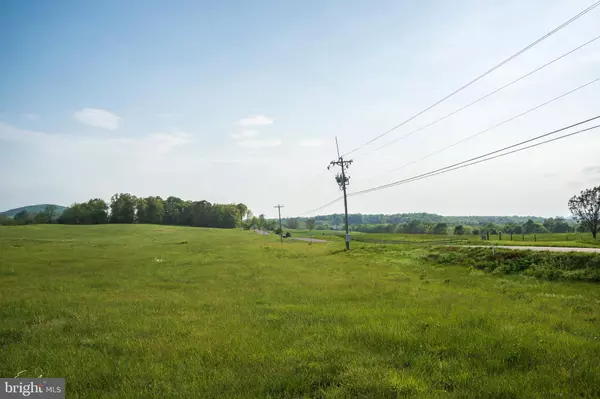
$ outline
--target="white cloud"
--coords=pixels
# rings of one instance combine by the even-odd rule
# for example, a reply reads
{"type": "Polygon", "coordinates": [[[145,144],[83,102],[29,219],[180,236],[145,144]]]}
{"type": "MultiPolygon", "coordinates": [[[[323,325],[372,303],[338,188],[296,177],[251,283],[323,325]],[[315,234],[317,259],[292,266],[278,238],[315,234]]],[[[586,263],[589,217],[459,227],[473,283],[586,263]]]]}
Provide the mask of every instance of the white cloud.
{"type": "Polygon", "coordinates": [[[299,142],[299,145],[303,147],[318,147],[322,145],[322,141],[317,139],[306,139],[308,140],[303,140],[299,142]]]}
{"type": "Polygon", "coordinates": [[[282,141],[278,139],[260,139],[258,140],[248,140],[238,141],[236,144],[242,147],[249,148],[259,148],[276,147],[281,145],[282,141]]]}
{"type": "Polygon", "coordinates": [[[121,118],[105,110],[89,108],[86,108],[79,111],[74,114],[74,118],[81,123],[94,127],[98,127],[110,130],[118,129],[121,118]]]}
{"type": "Polygon", "coordinates": [[[241,119],[238,123],[239,125],[244,126],[263,126],[272,124],[274,121],[273,119],[263,115],[257,115],[250,117],[241,119]]]}
{"type": "Polygon", "coordinates": [[[41,117],[37,114],[33,113],[24,113],[26,114],[22,114],[22,118],[23,117],[30,120],[37,120],[41,117]]]}
{"type": "Polygon", "coordinates": [[[230,135],[235,139],[249,138],[257,136],[259,133],[258,131],[252,130],[245,130],[240,133],[237,133],[230,135]]]}

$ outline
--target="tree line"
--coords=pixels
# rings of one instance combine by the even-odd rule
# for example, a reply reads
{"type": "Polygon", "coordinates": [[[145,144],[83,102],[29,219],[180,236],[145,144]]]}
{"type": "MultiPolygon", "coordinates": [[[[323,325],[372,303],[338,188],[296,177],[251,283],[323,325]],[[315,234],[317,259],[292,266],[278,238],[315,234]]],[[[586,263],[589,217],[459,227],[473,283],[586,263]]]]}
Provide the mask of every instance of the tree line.
{"type": "MultiPolygon", "coordinates": [[[[543,222],[546,218],[533,216],[444,216],[436,214],[426,213],[408,213],[386,214],[357,214],[348,214],[348,221],[350,226],[355,225],[386,225],[390,224],[395,225],[409,223],[414,220],[421,221],[429,225],[435,225],[439,223],[445,223],[449,225],[463,225],[478,226],[493,223],[500,225],[511,224],[522,224],[526,222],[530,219],[536,222],[543,222]]],[[[307,220],[314,219],[317,225],[340,226],[344,224],[344,214],[340,213],[321,215],[309,218],[296,218],[298,222],[303,223],[307,220]]],[[[282,221],[287,222],[287,217],[282,221]]]]}
{"type": "MultiPolygon", "coordinates": [[[[394,224],[390,223],[384,224],[360,224],[350,225],[349,230],[354,231],[368,233],[387,233],[410,234],[455,234],[455,235],[512,233],[516,234],[549,233],[562,233],[578,231],[583,231],[581,225],[574,223],[570,223],[560,216],[556,218],[548,218],[542,222],[536,222],[532,219],[527,220],[524,224],[511,223],[505,224],[490,223],[472,226],[459,224],[453,225],[444,222],[440,223],[433,223],[415,219],[405,223],[394,224]]],[[[316,224],[316,219],[307,219],[302,221],[297,218],[288,218],[285,223],[286,227],[294,229],[303,227],[310,230],[315,229],[315,224],[317,230],[324,230],[335,229],[339,226],[331,226],[327,224],[316,224]]]]}
{"type": "MultiPolygon", "coordinates": [[[[376,215],[348,214],[349,230],[368,233],[440,234],[453,234],[457,235],[474,234],[497,234],[502,233],[513,234],[554,233],[583,232],[591,232],[595,239],[600,228],[600,186],[589,189],[584,190],[578,195],[573,196],[568,202],[568,206],[573,216],[573,220],[568,220],[562,217],[549,218],[508,216],[467,216],[447,217],[435,214],[417,213],[386,215],[381,214],[376,215]]],[[[293,218],[283,219],[286,226],[292,230],[303,226],[308,229],[325,230],[341,228],[344,222],[344,214],[321,215],[313,218],[293,218]]]]}
{"type": "Polygon", "coordinates": [[[233,228],[248,224],[253,217],[252,213],[245,204],[212,204],[207,201],[191,201],[172,196],[164,200],[159,196],[137,197],[128,193],[118,193],[112,196],[110,203],[98,198],[91,199],[86,202],[76,203],[65,209],[59,217],[55,213],[55,207],[49,205],[41,212],[34,214],[24,211],[18,213],[12,218],[5,218],[0,220],[1,224],[21,224],[44,223],[77,224],[134,223],[160,224],[223,228],[233,228]]]}

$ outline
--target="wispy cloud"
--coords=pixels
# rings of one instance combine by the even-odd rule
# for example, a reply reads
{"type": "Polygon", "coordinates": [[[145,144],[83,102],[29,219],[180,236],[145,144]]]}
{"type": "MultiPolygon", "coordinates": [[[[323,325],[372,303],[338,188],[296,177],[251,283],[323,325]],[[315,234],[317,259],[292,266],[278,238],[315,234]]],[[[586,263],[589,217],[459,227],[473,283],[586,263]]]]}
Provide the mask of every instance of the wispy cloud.
{"type": "Polygon", "coordinates": [[[159,113],[156,115],[158,118],[165,119],[176,119],[181,117],[181,114],[179,113],[159,113]]]}
{"type": "Polygon", "coordinates": [[[231,158],[215,159],[211,160],[211,163],[220,164],[237,164],[258,165],[271,164],[272,162],[268,160],[260,158],[252,157],[247,157],[245,158],[231,158]]]}
{"type": "Polygon", "coordinates": [[[21,115],[23,117],[30,120],[37,120],[41,117],[37,114],[33,113],[25,113],[21,115]]]}
{"type": "Polygon", "coordinates": [[[301,140],[299,143],[300,146],[305,147],[318,147],[322,145],[322,141],[317,139],[308,139],[306,140],[301,140]]]}
{"type": "Polygon", "coordinates": [[[163,133],[162,132],[152,133],[142,137],[130,138],[115,138],[71,136],[63,134],[26,130],[15,127],[4,123],[0,123],[0,140],[19,142],[46,149],[60,149],[68,143],[73,148],[93,148],[118,149],[122,145],[128,146],[123,148],[131,149],[132,146],[149,154],[162,153],[168,152],[179,146],[192,142],[192,135],[185,132],[163,133]]]}
{"type": "Polygon", "coordinates": [[[141,138],[129,138],[115,139],[115,141],[132,146],[136,150],[149,153],[158,154],[165,154],[171,152],[177,147],[192,142],[192,137],[190,134],[183,132],[177,132],[175,133],[153,133],[141,138]]]}
{"type": "Polygon", "coordinates": [[[258,140],[244,140],[236,142],[236,144],[242,147],[248,148],[252,148],[256,149],[261,148],[276,147],[281,145],[282,141],[278,139],[260,139],[258,140]]]}
{"type": "Polygon", "coordinates": [[[590,167],[585,167],[582,171],[583,174],[593,176],[600,175],[600,166],[588,166],[590,167]]]}
{"type": "Polygon", "coordinates": [[[258,131],[254,130],[245,130],[240,133],[235,133],[230,136],[234,138],[234,139],[238,139],[249,138],[257,136],[259,133],[258,131]]]}
{"type": "Polygon", "coordinates": [[[110,130],[114,130],[118,129],[121,118],[114,114],[108,111],[100,109],[89,108],[85,108],[74,114],[74,118],[81,123],[94,127],[98,127],[110,130]]]}
{"type": "Polygon", "coordinates": [[[274,120],[264,115],[257,115],[245,118],[244,118],[239,121],[238,124],[242,126],[263,126],[270,125],[274,123],[274,120]]]}

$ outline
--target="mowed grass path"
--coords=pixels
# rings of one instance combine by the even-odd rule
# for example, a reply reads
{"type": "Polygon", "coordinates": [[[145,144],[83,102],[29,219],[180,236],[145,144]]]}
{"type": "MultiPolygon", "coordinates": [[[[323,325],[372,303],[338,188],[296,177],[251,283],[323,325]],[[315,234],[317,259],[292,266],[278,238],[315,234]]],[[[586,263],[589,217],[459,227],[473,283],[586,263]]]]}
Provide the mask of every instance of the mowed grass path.
{"type": "Polygon", "coordinates": [[[355,243],[353,252],[342,252],[342,242],[309,245],[303,242],[285,242],[282,246],[276,237],[264,237],[241,231],[141,225],[59,226],[0,227],[0,377],[11,377],[25,369],[24,376],[66,377],[67,397],[224,398],[370,397],[374,398],[417,397],[505,398],[600,397],[600,286],[587,283],[542,281],[521,276],[495,276],[457,266],[441,267],[424,263],[426,247],[407,252],[355,243]]]}

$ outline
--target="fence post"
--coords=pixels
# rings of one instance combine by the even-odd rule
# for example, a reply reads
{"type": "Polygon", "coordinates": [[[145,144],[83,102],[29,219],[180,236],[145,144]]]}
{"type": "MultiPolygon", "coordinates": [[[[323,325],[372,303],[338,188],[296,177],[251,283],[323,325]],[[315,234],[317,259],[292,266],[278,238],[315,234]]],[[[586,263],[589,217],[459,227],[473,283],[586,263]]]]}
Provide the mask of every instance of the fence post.
{"type": "Polygon", "coordinates": [[[502,239],[502,232],[499,232],[499,241],[503,240],[502,239]]]}

